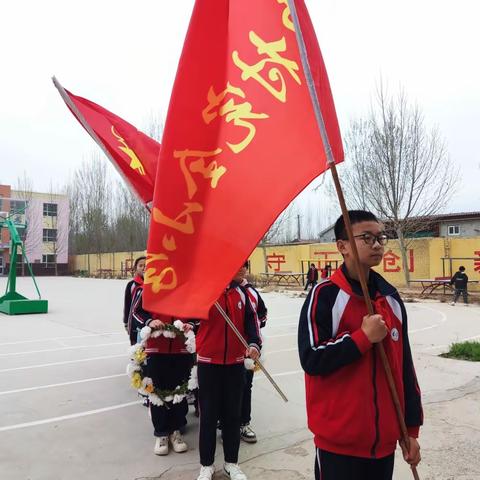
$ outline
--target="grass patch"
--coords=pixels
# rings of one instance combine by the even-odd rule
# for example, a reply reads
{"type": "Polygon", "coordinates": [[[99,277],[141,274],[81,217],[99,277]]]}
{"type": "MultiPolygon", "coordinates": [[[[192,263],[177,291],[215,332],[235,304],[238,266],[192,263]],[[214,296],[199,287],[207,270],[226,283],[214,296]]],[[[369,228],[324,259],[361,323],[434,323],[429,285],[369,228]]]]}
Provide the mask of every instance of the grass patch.
{"type": "Polygon", "coordinates": [[[453,343],[450,347],[449,352],[439,355],[446,358],[452,358],[471,361],[475,361],[480,362],[480,342],[472,341],[465,341],[467,342],[453,343]]]}

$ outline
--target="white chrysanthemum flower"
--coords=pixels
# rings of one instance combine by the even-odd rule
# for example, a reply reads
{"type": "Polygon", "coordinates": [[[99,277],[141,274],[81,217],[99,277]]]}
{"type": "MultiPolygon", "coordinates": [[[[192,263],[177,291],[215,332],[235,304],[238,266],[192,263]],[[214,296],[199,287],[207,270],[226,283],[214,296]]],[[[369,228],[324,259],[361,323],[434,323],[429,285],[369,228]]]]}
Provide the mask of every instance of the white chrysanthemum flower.
{"type": "Polygon", "coordinates": [[[133,356],[136,352],[138,350],[144,347],[139,343],[138,343],[134,345],[130,347],[129,346],[128,352],[130,356],[133,356]]]}
{"type": "Polygon", "coordinates": [[[254,370],[255,366],[255,361],[250,358],[245,358],[244,361],[244,365],[247,370],[254,370]]]}
{"type": "Polygon", "coordinates": [[[164,398],[164,402],[170,402],[172,401],[174,397],[171,395],[169,395],[164,398]]]}
{"type": "Polygon", "coordinates": [[[161,330],[154,330],[151,335],[152,338],[156,338],[160,337],[163,333],[163,331],[161,330]]]}
{"type": "Polygon", "coordinates": [[[173,404],[177,404],[181,402],[185,397],[185,395],[181,394],[175,394],[173,398],[173,404]]]}
{"type": "Polygon", "coordinates": [[[188,338],[185,343],[185,346],[188,352],[193,354],[194,353],[196,352],[196,344],[195,337],[191,338],[188,338]]]}
{"type": "Polygon", "coordinates": [[[198,388],[198,381],[197,370],[197,366],[193,366],[191,372],[190,377],[188,381],[188,387],[187,385],[188,390],[192,391],[198,388]]]}
{"type": "Polygon", "coordinates": [[[144,377],[142,380],[142,387],[144,388],[148,385],[152,385],[153,383],[153,382],[152,378],[148,377],[144,377]]]}
{"type": "Polygon", "coordinates": [[[189,331],[184,334],[187,339],[195,338],[195,335],[193,331],[191,330],[189,331]]]}
{"type": "Polygon", "coordinates": [[[131,377],[136,371],[140,371],[141,369],[141,368],[138,364],[132,363],[128,363],[126,369],[126,371],[127,375],[131,377]]]}
{"type": "Polygon", "coordinates": [[[167,338],[175,338],[176,336],[175,332],[171,331],[169,331],[165,330],[163,333],[164,337],[167,338]]]}
{"type": "Polygon", "coordinates": [[[140,332],[140,337],[145,340],[149,338],[152,332],[152,329],[148,326],[146,326],[142,328],[140,332]]]}
{"type": "Polygon", "coordinates": [[[184,323],[180,320],[178,319],[174,321],[173,326],[181,331],[183,331],[184,327],[184,323]]]}
{"type": "Polygon", "coordinates": [[[152,405],[153,404],[155,406],[159,406],[159,407],[164,405],[164,403],[158,395],[154,393],[150,393],[152,394],[149,394],[149,399],[152,405]]]}

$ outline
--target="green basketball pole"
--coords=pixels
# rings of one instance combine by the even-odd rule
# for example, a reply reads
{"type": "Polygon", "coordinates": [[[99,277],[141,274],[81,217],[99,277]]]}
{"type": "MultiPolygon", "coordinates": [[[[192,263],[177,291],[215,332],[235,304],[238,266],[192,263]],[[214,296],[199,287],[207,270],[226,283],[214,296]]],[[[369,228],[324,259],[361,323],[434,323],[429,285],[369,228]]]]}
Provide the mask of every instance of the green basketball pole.
{"type": "MultiPolygon", "coordinates": [[[[11,237],[10,250],[10,267],[5,295],[0,297],[0,312],[10,315],[23,314],[48,313],[48,301],[42,298],[32,270],[27,258],[25,249],[18,233],[17,226],[26,228],[25,224],[14,223],[11,219],[12,215],[6,217],[0,217],[0,228],[8,228],[11,237]],[[33,300],[27,298],[16,291],[16,280],[17,274],[18,252],[19,247],[22,253],[22,258],[27,264],[30,275],[34,283],[38,298],[33,300]]],[[[22,212],[14,212],[17,214],[22,212]]]]}

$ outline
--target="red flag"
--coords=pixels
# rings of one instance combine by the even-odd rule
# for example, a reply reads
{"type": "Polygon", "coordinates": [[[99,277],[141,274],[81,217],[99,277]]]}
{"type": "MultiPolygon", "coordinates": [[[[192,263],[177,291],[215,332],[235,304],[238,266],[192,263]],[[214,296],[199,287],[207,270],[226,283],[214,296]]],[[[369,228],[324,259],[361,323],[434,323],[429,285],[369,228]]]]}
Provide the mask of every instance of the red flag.
{"type": "MultiPolygon", "coordinates": [[[[146,308],[150,311],[183,317],[206,317],[211,306],[278,215],[304,187],[327,168],[325,150],[318,129],[287,0],[196,0],[173,90],[158,165],[148,247],[144,295],[146,308]]],[[[305,34],[309,61],[321,100],[320,104],[335,162],[344,160],[341,139],[325,68],[303,0],[297,0],[298,15],[305,34]]]]}
{"type": "Polygon", "coordinates": [[[81,97],[76,96],[62,87],[54,76],[53,81],[60,94],[71,112],[85,129],[99,145],[117,169],[127,183],[135,192],[145,205],[153,201],[153,197],[156,168],[160,147],[159,143],[138,130],[134,126],[95,103],[81,97]]]}

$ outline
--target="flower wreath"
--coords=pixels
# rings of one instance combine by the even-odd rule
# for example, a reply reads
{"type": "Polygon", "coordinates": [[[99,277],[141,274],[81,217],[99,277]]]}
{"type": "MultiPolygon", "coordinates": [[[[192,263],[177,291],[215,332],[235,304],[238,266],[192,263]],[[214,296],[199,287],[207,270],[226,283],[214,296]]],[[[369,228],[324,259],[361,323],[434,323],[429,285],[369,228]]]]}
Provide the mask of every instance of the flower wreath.
{"type": "Polygon", "coordinates": [[[141,395],[148,397],[150,402],[154,405],[159,406],[170,403],[176,404],[181,402],[189,392],[198,388],[197,371],[196,364],[192,367],[188,381],[185,381],[182,385],[178,385],[174,390],[161,390],[154,385],[152,379],[146,375],[145,371],[147,355],[145,351],[145,346],[147,341],[150,337],[156,338],[162,335],[167,338],[174,338],[179,335],[185,337],[185,345],[188,352],[193,354],[196,350],[195,339],[195,335],[193,331],[184,332],[185,325],[181,320],[177,320],[172,324],[166,324],[162,329],[154,330],[147,326],[143,327],[140,333],[141,341],[130,348],[130,361],[127,367],[127,374],[130,378],[132,387],[138,390],[141,395]]]}

